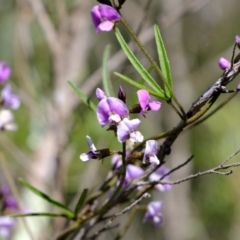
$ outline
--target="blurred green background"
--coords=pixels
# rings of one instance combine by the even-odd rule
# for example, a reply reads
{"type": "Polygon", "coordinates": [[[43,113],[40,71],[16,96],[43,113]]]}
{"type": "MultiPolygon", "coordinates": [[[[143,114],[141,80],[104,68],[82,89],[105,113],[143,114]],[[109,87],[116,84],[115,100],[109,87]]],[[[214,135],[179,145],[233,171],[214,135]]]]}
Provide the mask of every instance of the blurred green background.
{"type": "MultiPolygon", "coordinates": [[[[15,132],[0,132],[0,151],[4,153],[11,175],[14,180],[23,205],[36,212],[50,207],[42,202],[38,202],[33,196],[29,197],[17,180],[18,177],[23,177],[42,190],[61,201],[73,206],[75,196],[79,194],[83,188],[90,188],[93,192],[105,177],[110,166],[110,159],[105,159],[104,163],[93,161],[84,163],[79,160],[80,153],[88,151],[85,136],[90,135],[98,149],[108,147],[115,149],[121,148],[113,134],[100,127],[95,114],[82,104],[68,84],[69,80],[74,82],[96,103],[95,88],[101,85],[101,67],[104,48],[107,44],[111,44],[111,58],[109,62],[109,69],[116,94],[120,83],[125,88],[129,102],[137,91],[115,77],[112,72],[117,71],[134,79],[140,79],[120,49],[113,32],[96,34],[90,16],[90,10],[98,2],[86,0],[0,0],[0,59],[8,62],[12,69],[12,76],[9,81],[13,86],[14,92],[20,94],[22,102],[21,108],[15,112],[15,119],[19,129],[15,132]]],[[[157,59],[155,44],[153,37],[153,23],[159,25],[170,60],[176,95],[186,111],[191,105],[222,73],[218,66],[218,59],[222,56],[230,60],[236,34],[240,34],[239,23],[240,10],[238,0],[227,1],[221,0],[182,0],[160,1],[126,0],[121,13],[134,31],[141,26],[140,37],[151,54],[157,59]]],[[[161,239],[174,240],[199,239],[238,240],[240,235],[240,193],[239,176],[240,170],[236,168],[231,176],[208,175],[174,186],[172,192],[162,193],[153,193],[151,198],[164,201],[165,226],[156,229],[150,224],[142,224],[143,213],[139,213],[124,239],[161,239]]],[[[190,131],[184,132],[173,146],[171,155],[167,159],[167,167],[177,166],[193,154],[194,158],[190,164],[172,175],[170,179],[175,180],[216,166],[239,148],[240,144],[239,117],[240,117],[239,104],[240,99],[237,95],[231,102],[204,123],[190,131]]],[[[146,138],[172,128],[179,121],[178,117],[164,102],[162,109],[157,113],[149,113],[146,119],[142,118],[141,131],[146,138]]],[[[54,221],[46,228],[49,219],[44,218],[41,224],[34,223],[35,239],[50,239],[63,228],[62,221],[54,221]],[[45,225],[44,237],[41,233],[45,225]]],[[[135,52],[145,66],[149,66],[147,61],[134,45],[135,52]]],[[[27,235],[20,235],[21,227],[12,239],[28,239],[27,235]]],[[[114,231],[102,235],[99,239],[113,239],[114,231]]],[[[0,168],[0,182],[7,182],[6,175],[0,168]]],[[[228,88],[236,88],[239,80],[236,79],[228,88]]],[[[117,220],[123,224],[128,216],[123,216],[117,220]]],[[[229,96],[221,96],[216,105],[229,96]]],[[[131,39],[120,26],[126,39],[131,39]]],[[[240,157],[236,156],[232,161],[240,161],[240,157]]]]}

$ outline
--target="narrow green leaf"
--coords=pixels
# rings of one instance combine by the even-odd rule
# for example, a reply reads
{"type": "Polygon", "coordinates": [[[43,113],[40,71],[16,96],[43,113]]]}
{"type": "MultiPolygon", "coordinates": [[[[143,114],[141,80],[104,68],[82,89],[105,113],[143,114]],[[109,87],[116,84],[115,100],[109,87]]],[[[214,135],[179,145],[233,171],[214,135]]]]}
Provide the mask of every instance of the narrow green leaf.
{"type": "Polygon", "coordinates": [[[112,85],[109,74],[108,67],[108,60],[110,56],[111,45],[107,45],[105,48],[103,56],[102,72],[103,88],[105,92],[108,96],[114,96],[114,93],[112,85]]]}
{"type": "Polygon", "coordinates": [[[163,90],[161,88],[148,72],[142,65],[135,56],[123,38],[119,30],[116,27],[115,32],[116,36],[122,48],[129,60],[141,76],[149,85],[152,89],[159,93],[163,92],[163,90]]]}
{"type": "Polygon", "coordinates": [[[74,212],[72,212],[69,208],[53,199],[44,193],[40,191],[28,183],[28,182],[21,178],[19,178],[19,181],[26,187],[34,193],[50,203],[60,209],[67,214],[68,217],[73,218],[75,216],[74,212]]]}
{"type": "Polygon", "coordinates": [[[156,92],[151,89],[150,89],[147,87],[137,82],[136,81],[129,78],[119,73],[115,72],[114,73],[115,75],[123,80],[127,82],[133,86],[139,89],[144,89],[146,90],[152,95],[160,98],[165,100],[169,99],[165,96],[164,92],[156,92]]]}
{"type": "Polygon", "coordinates": [[[96,107],[94,103],[82,92],[81,91],[73,82],[69,81],[68,82],[69,84],[73,90],[80,98],[91,110],[95,112],[96,111],[96,107]]]}
{"type": "Polygon", "coordinates": [[[75,214],[79,214],[78,213],[82,206],[87,196],[88,189],[84,189],[82,192],[82,193],[77,204],[75,208],[75,214]]]}
{"type": "Polygon", "coordinates": [[[165,83],[164,86],[165,92],[167,96],[167,97],[171,98],[172,96],[172,91],[169,90],[169,88],[172,89],[173,84],[172,79],[170,65],[167,55],[166,49],[165,49],[162,37],[161,36],[160,31],[157,25],[155,25],[154,28],[155,39],[157,47],[158,54],[161,70],[164,76],[167,81],[168,86],[167,87],[165,83]]]}
{"type": "Polygon", "coordinates": [[[15,217],[13,218],[22,217],[33,217],[38,216],[36,217],[41,216],[56,217],[61,217],[69,219],[73,219],[71,218],[69,218],[69,216],[65,214],[59,214],[53,213],[44,212],[40,213],[26,213],[12,214],[7,216],[11,217],[15,217]]]}

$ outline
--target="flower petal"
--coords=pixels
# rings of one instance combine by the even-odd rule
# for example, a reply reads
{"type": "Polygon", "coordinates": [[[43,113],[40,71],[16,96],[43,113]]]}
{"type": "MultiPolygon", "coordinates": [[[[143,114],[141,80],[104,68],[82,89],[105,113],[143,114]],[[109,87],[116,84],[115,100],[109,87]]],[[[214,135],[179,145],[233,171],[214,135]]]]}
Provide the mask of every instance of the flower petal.
{"type": "Polygon", "coordinates": [[[158,111],[161,107],[161,102],[155,101],[150,101],[148,104],[149,108],[153,111],[158,111]]]}
{"type": "Polygon", "coordinates": [[[143,90],[139,90],[137,91],[138,99],[139,103],[143,111],[145,111],[146,108],[150,99],[150,95],[149,95],[148,91],[141,89],[143,90]]]}
{"type": "Polygon", "coordinates": [[[113,29],[114,23],[110,21],[109,21],[105,20],[107,21],[101,22],[98,26],[98,32],[101,31],[111,31],[113,29]]]}
{"type": "Polygon", "coordinates": [[[110,21],[119,21],[121,18],[121,16],[116,9],[110,6],[104,4],[100,4],[99,7],[99,11],[101,15],[101,17],[106,19],[110,21]]]}

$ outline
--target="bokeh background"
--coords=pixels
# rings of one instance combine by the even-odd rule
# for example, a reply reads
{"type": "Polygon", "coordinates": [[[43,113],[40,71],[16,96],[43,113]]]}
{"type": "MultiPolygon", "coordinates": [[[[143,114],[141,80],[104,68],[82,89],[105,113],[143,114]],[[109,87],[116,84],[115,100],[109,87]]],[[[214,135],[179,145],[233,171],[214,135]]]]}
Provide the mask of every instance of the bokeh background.
{"type": "MultiPolygon", "coordinates": [[[[120,83],[125,89],[130,100],[134,96],[135,90],[115,77],[112,72],[117,71],[135,79],[140,79],[122,52],[116,40],[113,32],[96,34],[90,16],[90,10],[98,2],[90,0],[0,0],[0,59],[8,62],[12,69],[12,76],[9,81],[13,86],[14,92],[20,94],[22,102],[21,108],[15,112],[15,119],[19,129],[15,132],[0,132],[0,149],[7,161],[7,167],[22,205],[32,211],[51,211],[51,206],[34,196],[21,186],[17,179],[22,176],[41,190],[72,207],[83,188],[89,188],[92,193],[105,177],[110,167],[110,159],[105,159],[104,163],[93,161],[84,163],[79,160],[79,154],[88,151],[85,136],[90,135],[98,148],[108,147],[117,149],[121,147],[113,135],[99,126],[95,113],[90,111],[80,100],[68,85],[68,81],[72,81],[95,102],[95,88],[101,85],[102,76],[101,67],[104,48],[107,44],[111,44],[111,57],[109,61],[110,76],[116,93],[120,83]]],[[[134,31],[138,29],[140,38],[151,54],[157,59],[153,33],[153,23],[159,25],[169,57],[174,81],[174,90],[179,100],[186,110],[191,106],[192,102],[223,73],[218,66],[218,60],[220,56],[230,59],[235,35],[240,34],[239,22],[240,10],[238,0],[172,0],[168,1],[158,0],[126,0],[121,13],[134,31]]],[[[236,168],[231,176],[208,175],[174,186],[172,191],[164,193],[154,192],[151,198],[165,202],[163,212],[165,223],[163,227],[158,228],[142,223],[143,213],[138,213],[124,239],[161,239],[174,240],[199,239],[238,240],[240,235],[240,186],[239,179],[240,169],[236,168]]],[[[173,145],[172,153],[167,159],[167,166],[171,168],[183,162],[193,154],[194,158],[192,162],[171,176],[172,181],[194,173],[215,167],[240,147],[239,112],[240,97],[236,96],[231,102],[204,123],[190,131],[184,132],[173,145]]],[[[178,116],[164,102],[162,109],[157,113],[149,113],[146,119],[142,119],[141,130],[145,138],[170,129],[179,121],[178,116]]],[[[51,239],[64,228],[63,222],[55,219],[44,218],[36,219],[28,221],[35,239],[51,239]]],[[[29,239],[20,220],[18,225],[11,239],[29,239]]],[[[0,168],[0,183],[9,182],[6,172],[0,168]]],[[[147,61],[135,46],[131,45],[144,65],[148,66],[147,61]]],[[[101,235],[100,239],[113,239],[115,231],[101,235]]],[[[115,221],[123,224],[127,221],[127,215],[119,218],[115,221]]],[[[126,40],[131,41],[125,30],[120,27],[126,40]]],[[[239,77],[228,87],[236,88],[239,77]]],[[[215,105],[216,106],[228,96],[221,96],[215,105]]],[[[230,161],[240,161],[240,155],[230,161]]]]}

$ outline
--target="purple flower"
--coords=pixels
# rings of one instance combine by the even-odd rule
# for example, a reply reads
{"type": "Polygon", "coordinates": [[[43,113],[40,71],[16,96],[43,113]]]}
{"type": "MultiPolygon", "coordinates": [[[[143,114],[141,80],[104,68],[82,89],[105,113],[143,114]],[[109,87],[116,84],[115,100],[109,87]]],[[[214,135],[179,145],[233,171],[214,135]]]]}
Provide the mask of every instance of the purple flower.
{"type": "Polygon", "coordinates": [[[7,84],[9,85],[7,85],[2,89],[1,96],[3,100],[3,104],[5,108],[7,108],[18,109],[20,105],[20,101],[19,97],[13,94],[12,95],[12,90],[11,85],[7,84]]]}
{"type": "Polygon", "coordinates": [[[80,155],[80,159],[83,161],[87,161],[91,159],[98,159],[98,155],[99,153],[96,148],[92,141],[92,139],[88,136],[86,136],[87,143],[89,147],[90,151],[88,153],[84,153],[80,155]]]}
{"type": "Polygon", "coordinates": [[[107,96],[105,92],[99,88],[97,88],[96,91],[96,96],[98,99],[100,101],[105,98],[107,98],[107,96]]]}
{"type": "Polygon", "coordinates": [[[100,101],[97,108],[97,117],[99,122],[101,126],[110,125],[112,122],[117,123],[121,121],[121,118],[126,117],[129,115],[129,112],[127,107],[122,101],[117,98],[111,97],[107,97],[109,98],[105,98],[100,101]]]}
{"type": "Polygon", "coordinates": [[[1,237],[5,239],[9,238],[10,236],[11,231],[13,228],[15,224],[15,220],[12,218],[7,216],[3,216],[1,217],[0,218],[0,237],[1,237]]]}
{"type": "MultiPolygon", "coordinates": [[[[159,168],[149,176],[149,180],[152,182],[155,182],[160,180],[165,174],[169,172],[169,169],[167,168],[168,167],[162,166],[159,168]]],[[[162,192],[171,190],[172,186],[169,184],[158,184],[154,186],[160,191],[162,191],[162,192]]],[[[166,176],[165,180],[169,180],[169,176],[166,176]]]]}
{"type": "Polygon", "coordinates": [[[154,202],[150,202],[147,207],[147,210],[144,216],[144,222],[148,221],[152,221],[154,225],[158,227],[162,225],[163,223],[163,217],[161,211],[161,210],[163,206],[162,202],[158,201],[152,201],[154,202]]]}
{"type": "Polygon", "coordinates": [[[110,6],[102,4],[96,6],[94,6],[91,11],[91,14],[94,25],[97,33],[98,33],[101,31],[111,31],[113,28],[115,23],[119,21],[121,19],[121,15],[119,14],[117,10],[110,6]]]}
{"type": "Polygon", "coordinates": [[[218,62],[219,66],[222,70],[225,70],[231,66],[231,63],[226,59],[222,57],[221,57],[218,62]]]}
{"type": "Polygon", "coordinates": [[[11,74],[11,70],[6,62],[2,61],[0,63],[0,84],[9,79],[9,78],[11,74]]]}
{"type": "Polygon", "coordinates": [[[148,140],[147,142],[146,140],[146,145],[143,159],[143,163],[146,164],[148,162],[158,165],[160,163],[159,160],[156,155],[158,147],[157,141],[153,140],[148,140]]]}
{"type": "Polygon", "coordinates": [[[115,153],[108,149],[98,149],[98,151],[92,141],[92,139],[88,136],[86,136],[87,143],[89,147],[90,151],[88,153],[84,153],[80,155],[80,159],[83,161],[87,161],[91,159],[97,159],[99,160],[104,158],[113,154],[113,153],[115,153]]]}
{"type": "Polygon", "coordinates": [[[122,156],[118,154],[114,154],[111,159],[111,163],[113,167],[113,169],[120,169],[120,168],[122,165],[122,156]]]}
{"type": "Polygon", "coordinates": [[[161,102],[156,101],[152,101],[150,100],[150,96],[148,92],[145,90],[138,90],[137,92],[139,103],[141,107],[141,114],[143,114],[143,115],[148,111],[152,110],[153,111],[157,111],[159,110],[161,106],[161,102]]]}
{"type": "Polygon", "coordinates": [[[144,171],[141,167],[130,164],[128,164],[126,168],[126,174],[125,178],[124,187],[127,187],[131,181],[139,177],[140,176],[144,173],[144,171]]]}
{"type": "Polygon", "coordinates": [[[142,142],[143,140],[143,135],[138,131],[136,131],[141,121],[138,119],[134,119],[130,120],[127,118],[125,118],[121,121],[120,121],[117,127],[117,133],[118,141],[120,142],[124,142],[128,139],[133,142],[142,142]]]}
{"type": "Polygon", "coordinates": [[[16,130],[17,126],[13,123],[13,119],[14,119],[12,112],[8,110],[1,110],[0,113],[0,130],[5,130],[12,131],[16,130]]]}
{"type": "Polygon", "coordinates": [[[18,205],[16,199],[11,195],[7,196],[3,199],[3,202],[4,208],[13,209],[18,210],[18,205]]]}

